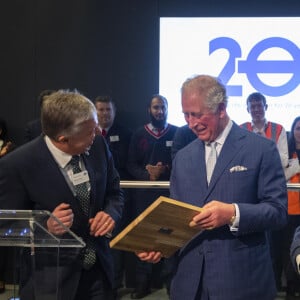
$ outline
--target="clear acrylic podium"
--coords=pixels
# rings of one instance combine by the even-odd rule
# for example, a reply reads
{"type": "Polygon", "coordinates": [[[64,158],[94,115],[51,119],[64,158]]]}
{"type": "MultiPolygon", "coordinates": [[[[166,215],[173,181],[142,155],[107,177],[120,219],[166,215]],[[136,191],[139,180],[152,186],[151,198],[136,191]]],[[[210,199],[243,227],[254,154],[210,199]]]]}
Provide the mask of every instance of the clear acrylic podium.
{"type": "Polygon", "coordinates": [[[63,258],[66,262],[74,255],[78,254],[79,248],[85,247],[85,243],[75,234],[66,227],[48,211],[38,210],[0,210],[0,247],[10,247],[14,253],[14,257],[13,262],[15,271],[14,278],[14,284],[16,288],[12,299],[19,299],[17,287],[21,278],[30,277],[30,287],[33,291],[34,299],[38,300],[41,299],[50,300],[58,299],[59,290],[58,285],[55,293],[48,294],[42,286],[43,284],[42,279],[35,276],[36,270],[43,268],[45,264],[53,266],[54,272],[46,279],[58,281],[59,272],[55,272],[62,260],[61,256],[62,248],[68,251],[63,258]],[[54,218],[64,229],[65,233],[59,236],[51,234],[46,227],[46,223],[49,217],[54,218]],[[27,266],[23,268],[24,262],[27,266]]]}

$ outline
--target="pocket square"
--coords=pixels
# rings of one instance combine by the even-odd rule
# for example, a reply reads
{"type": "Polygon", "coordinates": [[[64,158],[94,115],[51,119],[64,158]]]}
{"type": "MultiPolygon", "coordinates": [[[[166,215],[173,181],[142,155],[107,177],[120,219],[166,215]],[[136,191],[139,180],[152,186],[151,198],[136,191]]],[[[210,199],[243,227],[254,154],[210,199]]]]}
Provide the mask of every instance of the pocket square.
{"type": "Polygon", "coordinates": [[[247,169],[247,167],[238,165],[236,166],[235,166],[231,168],[230,168],[229,172],[230,170],[230,173],[244,171],[248,170],[247,169]]]}

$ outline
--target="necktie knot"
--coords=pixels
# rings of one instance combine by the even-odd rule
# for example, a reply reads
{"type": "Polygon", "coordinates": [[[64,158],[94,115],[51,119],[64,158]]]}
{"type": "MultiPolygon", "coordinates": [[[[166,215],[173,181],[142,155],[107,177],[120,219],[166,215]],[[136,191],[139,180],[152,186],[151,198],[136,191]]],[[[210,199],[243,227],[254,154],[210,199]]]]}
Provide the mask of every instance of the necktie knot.
{"type": "Polygon", "coordinates": [[[70,161],[70,165],[72,166],[74,174],[75,173],[77,173],[81,171],[79,164],[79,159],[81,158],[77,155],[76,155],[72,156],[72,157],[70,161]]]}
{"type": "Polygon", "coordinates": [[[103,137],[105,137],[107,133],[105,129],[102,129],[101,133],[103,137]]]}
{"type": "Polygon", "coordinates": [[[74,157],[73,155],[70,161],[70,164],[73,165],[79,164],[79,156],[78,155],[74,155],[74,157]]]}

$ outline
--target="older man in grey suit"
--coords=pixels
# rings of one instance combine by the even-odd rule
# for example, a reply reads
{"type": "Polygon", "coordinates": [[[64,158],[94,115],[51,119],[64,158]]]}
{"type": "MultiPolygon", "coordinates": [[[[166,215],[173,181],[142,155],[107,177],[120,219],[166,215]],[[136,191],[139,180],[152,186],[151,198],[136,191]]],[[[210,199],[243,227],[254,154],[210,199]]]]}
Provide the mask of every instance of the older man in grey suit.
{"type": "MultiPolygon", "coordinates": [[[[287,206],[286,183],[278,152],[275,143],[240,128],[229,117],[226,111],[227,99],[225,87],[215,77],[200,75],[187,80],[182,86],[182,108],[187,122],[198,138],[176,154],[171,175],[171,197],[195,205],[203,207],[203,211],[191,220],[190,225],[199,229],[199,234],[188,243],[175,255],[176,263],[171,289],[171,299],[232,300],[250,299],[263,300],[274,300],[276,291],[266,231],[280,228],[287,223],[287,206]]],[[[161,258],[161,252],[142,252],[137,255],[143,260],[155,262],[161,258]]]]}

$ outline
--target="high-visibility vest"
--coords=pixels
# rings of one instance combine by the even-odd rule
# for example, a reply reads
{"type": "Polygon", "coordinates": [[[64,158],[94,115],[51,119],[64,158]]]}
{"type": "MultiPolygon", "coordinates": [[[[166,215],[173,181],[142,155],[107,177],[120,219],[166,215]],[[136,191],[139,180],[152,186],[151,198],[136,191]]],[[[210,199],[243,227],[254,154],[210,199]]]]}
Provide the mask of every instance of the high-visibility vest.
{"type": "MultiPolygon", "coordinates": [[[[268,139],[271,139],[277,143],[283,127],[279,124],[271,122],[269,122],[268,121],[267,126],[264,131],[265,131],[265,134],[268,139]]],[[[251,122],[247,122],[240,125],[240,127],[241,127],[248,130],[249,131],[253,131],[253,128],[251,122]]]]}
{"type": "MultiPolygon", "coordinates": [[[[291,215],[296,215],[300,214],[300,191],[288,191],[288,214],[291,215]]],[[[290,178],[289,182],[292,183],[300,183],[300,173],[298,173],[296,174],[290,178]]],[[[296,153],[293,153],[293,158],[298,158],[296,153]]]]}

